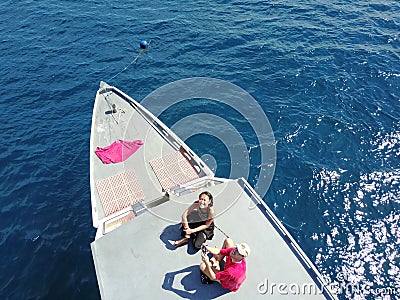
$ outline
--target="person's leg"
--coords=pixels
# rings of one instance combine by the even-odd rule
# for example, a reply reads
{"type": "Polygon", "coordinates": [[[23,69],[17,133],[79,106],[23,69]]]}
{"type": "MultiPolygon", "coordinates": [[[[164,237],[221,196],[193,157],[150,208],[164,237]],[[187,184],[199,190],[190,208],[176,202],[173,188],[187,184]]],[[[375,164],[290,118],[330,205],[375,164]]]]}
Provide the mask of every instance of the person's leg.
{"type": "MultiPolygon", "coordinates": [[[[186,234],[186,232],[183,227],[183,224],[180,225],[181,235],[183,237],[190,238],[190,235],[186,234]]],[[[189,224],[189,228],[191,228],[190,226],[190,222],[189,224]]]]}
{"type": "MultiPolygon", "coordinates": [[[[181,227],[180,225],[182,239],[175,241],[173,245],[175,246],[173,247],[178,247],[188,242],[190,238],[190,235],[186,234],[185,229],[184,231],[183,226],[181,223],[181,227]]],[[[191,224],[189,222],[189,229],[191,224]]]]}
{"type": "Polygon", "coordinates": [[[221,270],[220,261],[218,261],[215,257],[215,255],[212,256],[214,257],[211,257],[210,261],[214,270],[217,272],[219,272],[221,270]]]}
{"type": "MultiPolygon", "coordinates": [[[[230,238],[226,238],[224,241],[221,249],[226,249],[234,247],[234,243],[232,239],[230,238]]],[[[215,260],[218,262],[218,266],[220,265],[219,263],[223,260],[224,256],[219,254],[218,255],[214,255],[215,260]]]]}
{"type": "Polygon", "coordinates": [[[233,239],[229,238],[226,238],[223,243],[222,249],[225,249],[234,247],[234,244],[233,239]]]}
{"type": "Polygon", "coordinates": [[[188,242],[189,238],[185,237],[182,238],[182,239],[175,241],[173,245],[175,246],[173,247],[178,247],[188,242]]]}
{"type": "Polygon", "coordinates": [[[195,249],[198,250],[200,249],[204,242],[205,244],[206,240],[206,237],[204,232],[202,231],[200,232],[198,232],[194,240],[194,244],[193,244],[195,249]]]}
{"type": "Polygon", "coordinates": [[[219,281],[215,278],[215,274],[220,271],[219,270],[212,266],[211,268],[214,273],[214,276],[210,274],[210,273],[204,262],[202,262],[199,267],[200,267],[201,272],[202,272],[209,278],[214,281],[219,281]]]}
{"type": "Polygon", "coordinates": [[[189,237],[186,233],[183,228],[183,224],[180,225],[181,234],[182,238],[180,240],[176,240],[173,244],[174,247],[178,247],[188,242],[189,238],[189,237]]]}
{"type": "MultiPolygon", "coordinates": [[[[211,267],[214,273],[215,274],[219,272],[221,270],[220,263],[223,260],[224,256],[220,255],[213,255],[213,256],[210,260],[212,264],[212,267],[211,267]]],[[[231,248],[234,247],[234,243],[232,239],[230,238],[226,238],[223,243],[222,248],[223,249],[231,248]]],[[[211,279],[213,278],[209,272],[204,262],[203,261],[200,265],[200,270],[207,276],[211,279]]],[[[219,282],[219,281],[215,279],[215,281],[219,282]]]]}

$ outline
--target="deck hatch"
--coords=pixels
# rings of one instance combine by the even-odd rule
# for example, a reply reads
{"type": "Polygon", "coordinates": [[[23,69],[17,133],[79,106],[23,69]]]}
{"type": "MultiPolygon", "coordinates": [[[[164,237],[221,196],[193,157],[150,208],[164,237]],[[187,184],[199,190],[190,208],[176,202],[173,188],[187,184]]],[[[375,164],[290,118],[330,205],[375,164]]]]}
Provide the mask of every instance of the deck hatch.
{"type": "Polygon", "coordinates": [[[128,170],[107,178],[101,180],[96,182],[96,186],[99,196],[104,212],[105,216],[108,216],[134,204],[140,202],[144,200],[144,194],[142,188],[141,188],[135,173],[133,170],[128,170]]]}
{"type": "Polygon", "coordinates": [[[176,151],[154,159],[149,162],[158,180],[164,191],[168,191],[172,188],[188,182],[199,178],[199,175],[196,171],[193,166],[183,154],[179,151],[176,151]]]}

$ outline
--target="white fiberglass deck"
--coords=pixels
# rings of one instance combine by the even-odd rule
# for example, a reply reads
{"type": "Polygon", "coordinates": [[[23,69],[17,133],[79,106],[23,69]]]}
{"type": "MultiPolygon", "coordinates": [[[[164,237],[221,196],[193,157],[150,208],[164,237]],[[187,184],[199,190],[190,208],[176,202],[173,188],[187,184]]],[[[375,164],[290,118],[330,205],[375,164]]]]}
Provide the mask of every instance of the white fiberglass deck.
{"type": "MultiPolygon", "coordinates": [[[[212,299],[218,297],[229,299],[250,299],[266,297],[270,299],[277,297],[291,295],[280,295],[276,286],[272,288],[273,284],[286,284],[287,287],[296,285],[300,288],[306,287],[309,291],[311,285],[317,286],[288,246],[261,211],[244,191],[238,182],[234,181],[206,188],[215,196],[215,209],[217,213],[215,224],[237,242],[246,241],[253,250],[247,260],[247,279],[237,293],[228,293],[219,284],[205,285],[201,284],[198,266],[201,261],[200,252],[195,252],[191,246],[186,245],[176,249],[167,241],[180,238],[178,224],[181,212],[192,202],[197,199],[199,191],[174,199],[155,207],[92,243],[92,250],[102,297],[106,299],[175,299],[179,298],[202,299],[212,299]],[[265,295],[259,292],[258,285],[268,280],[269,290],[265,295]]],[[[220,247],[225,237],[219,230],[215,229],[216,236],[207,244],[220,247]]],[[[325,299],[316,289],[312,289],[317,295],[307,297],[313,299],[325,299]]],[[[302,295],[292,295],[296,300],[302,295]]],[[[262,285],[261,291],[267,287],[262,285]]]]}
{"type": "Polygon", "coordinates": [[[131,98],[113,87],[103,84],[97,95],[93,115],[90,150],[90,171],[93,225],[97,228],[96,238],[91,246],[100,292],[103,299],[210,299],[219,298],[230,299],[279,298],[284,297],[322,299],[331,297],[328,291],[321,295],[320,275],[289,234],[244,179],[230,180],[214,178],[214,174],[188,147],[156,118],[131,98]],[[216,218],[215,238],[208,244],[220,247],[225,237],[224,232],[237,242],[247,242],[253,250],[247,260],[247,279],[236,294],[229,292],[216,283],[209,285],[201,284],[199,271],[200,255],[189,244],[176,249],[168,241],[179,239],[179,223],[181,214],[205,189],[214,195],[216,218]],[[120,139],[128,141],[141,140],[144,144],[134,154],[123,162],[114,164],[103,164],[94,152],[97,147],[104,147],[120,139]]]}

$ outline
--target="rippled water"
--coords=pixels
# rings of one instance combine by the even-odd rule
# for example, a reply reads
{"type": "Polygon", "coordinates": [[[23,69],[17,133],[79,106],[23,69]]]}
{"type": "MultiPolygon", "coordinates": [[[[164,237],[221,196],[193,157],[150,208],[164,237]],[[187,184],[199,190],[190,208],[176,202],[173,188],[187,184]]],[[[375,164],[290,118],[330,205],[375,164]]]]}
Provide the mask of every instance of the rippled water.
{"type": "MultiPolygon", "coordinates": [[[[223,79],[242,87],[255,98],[269,118],[277,143],[277,165],[274,179],[265,200],[326,278],[334,282],[340,273],[349,282],[372,288],[399,287],[400,155],[399,95],[400,75],[400,4],[396,1],[338,1],[286,2],[244,1],[167,1],[138,1],[127,3],[107,1],[6,1],[0,2],[1,56],[0,80],[5,89],[0,98],[3,121],[0,135],[1,181],[0,254],[3,259],[0,268],[0,294],[2,299],[99,299],[99,294],[90,248],[95,233],[91,225],[88,157],[91,114],[94,97],[100,80],[106,81],[122,70],[137,54],[139,40],[152,40],[150,52],[110,82],[138,100],[163,85],[183,78],[201,76],[223,79]]],[[[257,184],[260,159],[254,134],[246,121],[229,111],[221,116],[232,123],[242,136],[251,152],[250,183],[257,184]]],[[[200,135],[186,141],[201,155],[210,154],[216,159],[218,176],[229,176],[225,147],[208,136],[200,135]]],[[[339,299],[396,299],[395,295],[379,296],[365,293],[365,289],[348,294],[340,292],[339,299]]],[[[176,109],[161,116],[169,126],[190,114],[190,110],[176,109]]],[[[213,112],[219,116],[218,107],[213,112]]]]}

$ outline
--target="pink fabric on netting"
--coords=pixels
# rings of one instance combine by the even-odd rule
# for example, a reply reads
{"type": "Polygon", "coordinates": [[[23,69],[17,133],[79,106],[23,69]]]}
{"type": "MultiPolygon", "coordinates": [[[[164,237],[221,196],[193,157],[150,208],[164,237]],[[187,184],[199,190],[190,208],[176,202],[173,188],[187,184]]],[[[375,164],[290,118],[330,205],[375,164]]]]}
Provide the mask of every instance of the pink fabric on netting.
{"type": "Polygon", "coordinates": [[[96,154],[104,164],[116,163],[124,161],[137,151],[143,144],[142,140],[129,141],[119,140],[114,142],[110,145],[103,148],[97,147],[95,151],[96,154]]]}

